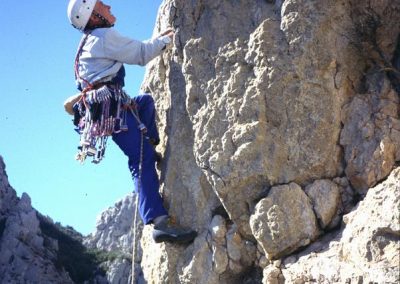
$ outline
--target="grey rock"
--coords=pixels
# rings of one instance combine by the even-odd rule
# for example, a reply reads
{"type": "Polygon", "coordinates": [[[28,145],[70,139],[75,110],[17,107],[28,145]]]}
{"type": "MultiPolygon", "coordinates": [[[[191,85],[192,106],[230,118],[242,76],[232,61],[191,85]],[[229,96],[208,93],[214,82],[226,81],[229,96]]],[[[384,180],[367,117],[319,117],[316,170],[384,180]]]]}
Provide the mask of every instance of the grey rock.
{"type": "Polygon", "coordinates": [[[400,281],[399,255],[400,243],[400,168],[395,168],[386,181],[369,190],[366,196],[355,209],[344,217],[345,226],[340,231],[329,234],[299,254],[287,258],[284,262],[285,266],[281,269],[285,280],[289,283],[297,283],[296,281],[332,283],[358,283],[359,279],[366,282],[391,283],[396,283],[400,281]]]}
{"type": "Polygon", "coordinates": [[[335,216],[338,212],[339,205],[340,201],[340,190],[338,186],[333,182],[329,180],[318,180],[313,183],[305,188],[305,191],[311,200],[313,207],[315,213],[321,227],[321,228],[325,229],[332,221],[335,216]]]}
{"type": "Polygon", "coordinates": [[[347,163],[346,174],[354,188],[364,194],[367,189],[375,185],[389,174],[395,163],[399,158],[398,154],[400,146],[400,137],[397,133],[396,124],[399,119],[399,105],[400,101],[398,95],[387,78],[378,73],[368,76],[368,80],[375,82],[371,86],[379,85],[380,88],[371,87],[366,94],[357,94],[343,109],[342,120],[344,127],[341,133],[340,143],[344,146],[345,152],[345,158],[347,163]]]}
{"type": "MultiPolygon", "coordinates": [[[[337,204],[337,189],[333,194],[332,202],[328,207],[321,206],[318,214],[327,231],[340,224],[342,215],[351,211],[357,198],[353,188],[353,176],[344,171],[349,160],[346,154],[353,145],[363,151],[358,140],[350,141],[345,145],[340,142],[344,134],[342,124],[347,105],[356,97],[365,81],[365,72],[372,64],[358,44],[361,35],[355,27],[367,23],[364,4],[353,1],[306,1],[298,0],[276,1],[274,5],[263,1],[163,1],[156,24],[155,34],[171,24],[176,32],[172,49],[148,65],[142,88],[151,91],[156,101],[162,143],[158,147],[165,159],[161,172],[161,191],[170,211],[182,224],[194,227],[201,233],[197,241],[186,248],[189,253],[179,256],[174,252],[162,258],[171,260],[168,269],[178,269],[180,283],[214,283],[217,275],[212,274],[214,237],[221,249],[225,240],[214,232],[212,236],[204,235],[210,228],[213,209],[222,205],[241,236],[243,240],[255,240],[249,222],[259,200],[274,186],[294,182],[303,187],[321,179],[335,180],[339,187],[341,203],[337,204]],[[197,269],[202,265],[206,268],[202,272],[197,269]]],[[[397,41],[398,19],[395,2],[383,1],[379,5],[373,1],[370,6],[372,13],[389,14],[389,18],[381,17],[381,26],[377,32],[379,46],[387,58],[391,58],[397,41]]],[[[395,127],[397,120],[391,119],[392,130],[383,135],[389,143],[383,152],[398,155],[391,144],[399,136],[395,127]]],[[[237,250],[232,249],[228,269],[223,275],[239,270],[243,260],[243,252],[239,263],[237,250]]],[[[148,261],[145,270],[155,271],[158,264],[148,261]]],[[[391,163],[389,159],[381,171],[384,178],[391,163]]],[[[314,213],[303,220],[316,225],[314,213]]],[[[312,241],[318,233],[312,233],[302,245],[312,241]]],[[[263,256],[260,252],[255,258],[259,263],[263,256]]],[[[312,212],[308,197],[305,206],[312,212]]],[[[152,248],[149,241],[143,250],[152,248]]],[[[161,283],[168,279],[157,276],[161,283]]],[[[231,239],[229,246],[233,248],[231,239]]]]}
{"type": "Polygon", "coordinates": [[[87,247],[97,249],[114,254],[115,256],[112,260],[108,260],[100,265],[106,269],[106,275],[102,277],[98,277],[97,281],[114,284],[129,283],[132,276],[133,245],[135,236],[137,245],[135,253],[135,263],[134,267],[135,271],[136,281],[140,282],[143,281],[142,271],[140,264],[142,257],[142,251],[140,245],[141,234],[143,229],[143,224],[137,214],[137,230],[135,235],[133,232],[133,224],[136,207],[136,194],[129,194],[118,201],[111,207],[103,211],[98,217],[95,231],[84,239],[84,243],[87,247]]]}
{"type": "Polygon", "coordinates": [[[0,155],[0,240],[0,278],[3,283],[73,283],[67,272],[63,268],[56,265],[58,247],[55,240],[50,241],[52,245],[48,246],[44,244],[44,240],[36,210],[31,205],[31,199],[27,193],[23,193],[20,199],[18,198],[14,189],[10,186],[5,169],[5,165],[0,155]]]}
{"type": "Polygon", "coordinates": [[[280,269],[276,267],[272,266],[269,266],[263,270],[263,284],[278,284],[283,282],[282,275],[280,269]]]}
{"type": "MultiPolygon", "coordinates": [[[[97,219],[95,232],[91,234],[85,239],[85,243],[88,247],[101,249],[109,251],[116,250],[131,251],[128,249],[132,246],[133,238],[132,234],[134,214],[136,209],[135,204],[135,194],[130,194],[115,203],[115,205],[103,211],[97,219]]],[[[143,225],[138,217],[141,229],[143,225]]]]}
{"type": "Polygon", "coordinates": [[[240,235],[237,231],[237,228],[233,227],[232,227],[230,231],[228,232],[227,237],[227,246],[228,254],[230,259],[235,261],[239,261],[241,257],[242,239],[240,235]]]}
{"type": "Polygon", "coordinates": [[[270,259],[275,259],[287,255],[301,247],[307,245],[316,238],[319,234],[316,218],[314,214],[310,200],[307,196],[297,184],[291,183],[292,184],[273,187],[267,197],[263,199],[256,205],[255,212],[250,219],[251,231],[264,250],[266,255],[270,259]]]}
{"type": "Polygon", "coordinates": [[[212,235],[212,240],[218,244],[223,245],[227,244],[226,243],[226,232],[227,234],[226,222],[224,218],[219,215],[217,215],[213,217],[213,218],[210,225],[211,237],[212,235]]]}
{"type": "Polygon", "coordinates": [[[214,268],[216,273],[220,275],[227,271],[229,260],[227,251],[226,247],[218,245],[213,245],[212,250],[213,251],[212,256],[212,260],[214,264],[214,268]]]}

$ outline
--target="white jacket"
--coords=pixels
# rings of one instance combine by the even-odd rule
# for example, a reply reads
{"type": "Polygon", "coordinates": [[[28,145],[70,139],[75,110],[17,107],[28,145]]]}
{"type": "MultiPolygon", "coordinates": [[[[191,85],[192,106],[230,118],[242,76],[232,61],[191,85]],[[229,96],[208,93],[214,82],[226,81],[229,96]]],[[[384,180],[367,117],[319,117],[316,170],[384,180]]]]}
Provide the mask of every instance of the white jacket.
{"type": "MultiPolygon", "coordinates": [[[[144,66],[150,61],[161,53],[170,40],[168,36],[164,36],[154,39],[142,42],[122,36],[114,28],[97,28],[91,32],[84,45],[80,54],[78,68],[79,76],[91,83],[108,81],[114,78],[124,63],[144,66]]],[[[85,84],[78,78],[77,83],[85,87],[85,84]]],[[[83,40],[86,35],[81,38],[83,40]]]]}

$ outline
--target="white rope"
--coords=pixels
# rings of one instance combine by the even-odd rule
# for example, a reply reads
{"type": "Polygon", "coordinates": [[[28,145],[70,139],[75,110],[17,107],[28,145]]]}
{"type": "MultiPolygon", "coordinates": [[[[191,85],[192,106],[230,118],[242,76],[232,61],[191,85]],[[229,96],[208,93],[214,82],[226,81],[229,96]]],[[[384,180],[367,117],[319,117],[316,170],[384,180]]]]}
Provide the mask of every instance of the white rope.
{"type": "Polygon", "coordinates": [[[138,202],[138,195],[136,192],[135,205],[135,209],[133,225],[133,239],[132,258],[132,266],[131,284],[134,284],[136,276],[135,273],[136,254],[136,243],[137,239],[136,235],[137,227],[137,220],[138,202]]]}
{"type": "Polygon", "coordinates": [[[138,183],[135,201],[135,208],[133,224],[133,240],[132,257],[132,261],[131,284],[134,284],[136,279],[135,267],[136,259],[137,243],[138,219],[137,219],[139,196],[139,190],[141,186],[142,169],[143,155],[143,150],[144,136],[142,132],[141,133],[141,140],[140,153],[139,172],[138,183]]]}

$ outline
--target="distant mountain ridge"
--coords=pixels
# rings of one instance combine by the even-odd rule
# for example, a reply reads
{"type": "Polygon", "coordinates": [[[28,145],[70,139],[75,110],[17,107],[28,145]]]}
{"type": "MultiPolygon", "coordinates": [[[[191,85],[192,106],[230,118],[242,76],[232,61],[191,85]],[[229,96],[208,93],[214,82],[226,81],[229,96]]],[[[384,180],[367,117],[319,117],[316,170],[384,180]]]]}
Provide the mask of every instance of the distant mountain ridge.
{"type": "MultiPolygon", "coordinates": [[[[122,259],[130,261],[131,255],[124,255],[124,252],[119,253],[112,247],[111,251],[100,246],[96,247],[83,245],[86,238],[69,226],[65,227],[53,222],[51,218],[44,216],[32,208],[30,197],[24,192],[20,199],[9,183],[3,159],[0,155],[0,275],[1,283],[83,283],[87,281],[99,283],[108,283],[107,273],[110,269],[109,265],[122,259]]],[[[113,271],[110,282],[116,277],[113,271]]],[[[124,274],[125,278],[129,277],[129,272],[124,274]]],[[[129,218],[129,214],[125,217],[129,218]]]]}

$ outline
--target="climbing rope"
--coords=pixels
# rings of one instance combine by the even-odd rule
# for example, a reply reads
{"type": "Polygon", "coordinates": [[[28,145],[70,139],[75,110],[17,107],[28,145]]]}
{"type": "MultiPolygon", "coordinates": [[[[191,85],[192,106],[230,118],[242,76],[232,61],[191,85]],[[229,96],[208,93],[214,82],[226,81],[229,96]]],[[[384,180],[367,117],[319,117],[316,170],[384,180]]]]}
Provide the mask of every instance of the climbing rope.
{"type": "Polygon", "coordinates": [[[136,242],[137,220],[138,202],[138,194],[136,194],[135,203],[135,208],[133,224],[133,239],[132,258],[132,265],[131,280],[131,284],[134,284],[136,276],[135,273],[136,254],[136,242]]]}
{"type": "Polygon", "coordinates": [[[132,253],[131,284],[135,283],[136,276],[135,269],[136,258],[137,244],[138,218],[137,217],[138,213],[139,191],[141,187],[142,169],[143,162],[144,134],[147,130],[144,126],[144,124],[140,121],[138,113],[132,109],[131,110],[131,111],[134,116],[137,120],[139,124],[139,129],[141,132],[140,153],[138,183],[135,201],[135,207],[134,218],[132,228],[133,226],[133,242],[132,253]]]}
{"type": "MultiPolygon", "coordinates": [[[[79,59],[82,53],[84,45],[85,45],[88,38],[90,34],[88,31],[83,38],[82,38],[80,43],[75,57],[74,66],[75,80],[79,79],[87,85],[82,91],[81,94],[83,95],[88,91],[92,89],[93,87],[93,85],[88,81],[80,76],[79,71],[79,59]]],[[[82,96],[81,98],[82,100],[84,96],[82,96]]]]}

